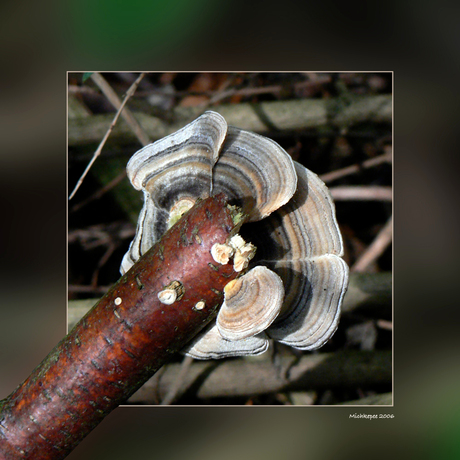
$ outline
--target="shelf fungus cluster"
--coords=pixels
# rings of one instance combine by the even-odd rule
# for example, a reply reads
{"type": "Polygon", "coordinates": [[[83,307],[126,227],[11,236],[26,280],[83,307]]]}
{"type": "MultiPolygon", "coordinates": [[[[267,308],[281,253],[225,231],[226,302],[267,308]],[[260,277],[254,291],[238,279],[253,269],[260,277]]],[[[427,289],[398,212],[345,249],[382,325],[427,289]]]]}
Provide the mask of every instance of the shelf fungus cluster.
{"type": "MultiPolygon", "coordinates": [[[[198,200],[223,192],[231,205],[240,207],[245,217],[245,224],[228,241],[214,244],[210,252],[217,268],[230,263],[239,275],[224,288],[224,301],[214,321],[184,349],[184,353],[198,359],[206,359],[259,354],[267,350],[270,338],[301,350],[313,350],[325,344],[337,329],[341,304],[348,285],[348,268],[343,259],[343,243],[336,219],[334,205],[326,186],[315,174],[296,162],[275,142],[265,137],[227,125],[225,118],[214,112],[207,112],[179,131],[139,150],[130,160],[127,167],[128,177],[135,188],[144,192],[144,204],[139,217],[136,234],[124,258],[120,269],[123,274],[198,200]]],[[[161,295],[168,303],[181,300],[169,287],[161,295]]]]}

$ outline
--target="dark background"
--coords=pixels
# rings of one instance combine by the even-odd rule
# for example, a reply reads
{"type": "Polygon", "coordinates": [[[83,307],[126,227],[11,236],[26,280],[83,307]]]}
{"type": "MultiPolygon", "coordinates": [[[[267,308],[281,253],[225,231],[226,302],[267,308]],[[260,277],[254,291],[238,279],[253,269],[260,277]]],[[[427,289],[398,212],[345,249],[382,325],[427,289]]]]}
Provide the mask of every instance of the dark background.
{"type": "MultiPolygon", "coordinates": [[[[263,134],[281,145],[293,159],[323,177],[332,193],[339,188],[357,187],[363,189],[384,188],[390,192],[390,199],[352,200],[336,199],[335,205],[338,223],[344,239],[344,259],[352,272],[356,272],[356,264],[392,216],[391,190],[392,186],[392,130],[391,115],[393,80],[393,72],[324,72],[320,73],[282,72],[148,72],[126,105],[133,114],[153,117],[176,130],[206,110],[241,109],[250,105],[260,120],[269,119],[263,134]],[[306,100],[316,103],[328,104],[328,116],[322,123],[319,115],[309,127],[301,126],[293,108],[289,116],[291,129],[281,128],[275,117],[264,115],[267,105],[301,103],[306,100]],[[377,104],[366,119],[335,125],[332,120],[344,112],[352,101],[370,100],[384,96],[387,110],[377,104]],[[360,164],[386,155],[387,161],[334,180],[329,175],[351,165],[360,164]],[[185,121],[180,118],[184,111],[196,108],[195,115],[185,121]]],[[[111,133],[101,152],[68,205],[68,300],[91,299],[90,306],[118,280],[120,262],[134,235],[143,197],[142,193],[134,190],[126,176],[126,163],[143,144],[133,136],[119,136],[116,128],[111,133]]],[[[101,141],[102,132],[90,140],[76,134],[88,133],[88,126],[94,127],[103,113],[111,123],[115,110],[90,75],[71,71],[69,75],[69,112],[68,187],[73,190],[101,141]],[[77,119],[71,109],[77,102],[85,109],[86,117],[77,119]]],[[[380,326],[381,321],[392,321],[391,285],[387,300],[380,310],[343,312],[337,332],[318,352],[323,353],[356,350],[367,350],[374,354],[392,350],[392,330],[380,326]]],[[[310,394],[311,404],[333,405],[392,391],[391,356],[384,381],[375,378],[380,373],[373,368],[374,383],[366,382],[362,375],[353,384],[343,381],[329,387],[323,376],[322,387],[310,394]]],[[[287,392],[248,392],[245,396],[198,398],[193,390],[174,400],[177,405],[266,405],[299,404],[297,396],[287,392]]],[[[126,72],[104,72],[99,74],[122,98],[139,74],[126,72]]],[[[392,245],[388,244],[383,253],[361,271],[370,274],[386,272],[392,277],[392,245]]],[[[299,360],[304,353],[278,343],[259,359],[276,369],[277,358],[286,354],[299,360]]],[[[263,247],[262,240],[251,240],[251,225],[244,225],[241,231],[244,237],[258,246],[256,258],[272,258],[263,247]]],[[[241,128],[249,129],[243,116],[231,122],[231,114],[227,121],[241,128]]],[[[156,403],[155,390],[144,403],[156,403]]],[[[178,353],[172,360],[179,363],[184,357],[178,353]]],[[[149,131],[151,142],[161,137],[149,131]]],[[[301,389],[315,390],[311,384],[301,389]]],[[[71,315],[74,303],[68,303],[71,315]]],[[[224,362],[220,360],[214,364],[219,367],[224,362]]],[[[119,120],[117,128],[125,122],[119,120]]]]}
{"type": "Polygon", "coordinates": [[[121,408],[115,411],[68,457],[74,459],[144,457],[148,455],[195,458],[234,457],[235,452],[272,458],[295,458],[308,454],[320,459],[362,457],[384,458],[395,452],[429,458],[453,458],[459,426],[458,309],[458,265],[457,144],[459,54],[458,4],[420,2],[368,4],[322,2],[320,7],[308,3],[299,9],[294,2],[273,3],[261,2],[193,2],[193,9],[180,2],[167,5],[139,1],[131,4],[131,14],[118,13],[115,5],[82,1],[67,8],[60,3],[8,3],[2,6],[1,134],[1,289],[2,295],[0,333],[1,397],[6,397],[32,370],[65,333],[66,279],[66,71],[96,70],[180,70],[395,71],[395,268],[395,408],[357,408],[356,413],[393,413],[394,419],[376,420],[350,419],[351,408],[121,408]]]}

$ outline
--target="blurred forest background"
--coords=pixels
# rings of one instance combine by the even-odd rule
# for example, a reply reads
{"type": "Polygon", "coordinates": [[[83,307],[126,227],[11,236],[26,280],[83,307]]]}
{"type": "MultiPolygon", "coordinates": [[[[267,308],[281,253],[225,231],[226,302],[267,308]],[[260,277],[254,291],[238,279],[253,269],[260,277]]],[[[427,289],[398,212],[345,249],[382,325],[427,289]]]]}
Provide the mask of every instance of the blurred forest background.
{"type": "Polygon", "coordinates": [[[138,214],[142,206],[142,194],[134,190],[126,177],[125,168],[130,157],[143,146],[177,130],[207,110],[220,112],[231,125],[263,134],[279,143],[293,158],[320,176],[329,187],[336,204],[337,217],[345,242],[345,260],[351,268],[350,286],[344,302],[342,317],[337,332],[325,346],[314,352],[300,352],[278,344],[262,356],[201,362],[185,360],[180,355],[164,367],[129,400],[127,404],[229,405],[391,405],[393,382],[392,238],[393,118],[393,73],[68,73],[68,193],[72,196],[68,205],[68,320],[70,328],[119,277],[120,262],[134,235],[138,214]],[[119,112],[120,105],[125,102],[124,110],[119,112]],[[107,136],[117,114],[118,118],[107,136]]]}

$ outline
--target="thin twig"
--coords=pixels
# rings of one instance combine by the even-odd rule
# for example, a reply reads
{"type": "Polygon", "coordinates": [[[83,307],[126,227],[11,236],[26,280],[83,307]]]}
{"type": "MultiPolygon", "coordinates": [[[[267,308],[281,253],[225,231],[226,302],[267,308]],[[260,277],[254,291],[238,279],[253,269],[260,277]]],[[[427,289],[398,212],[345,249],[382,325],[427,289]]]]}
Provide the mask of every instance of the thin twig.
{"type": "Polygon", "coordinates": [[[392,201],[392,188],[384,186],[338,186],[329,189],[333,199],[341,201],[392,201]]]}
{"type": "MultiPolygon", "coordinates": [[[[122,103],[122,102],[116,93],[100,73],[93,73],[91,77],[101,90],[115,109],[119,109],[122,103]]],[[[151,142],[149,137],[134,117],[129,109],[125,108],[121,114],[122,117],[130,127],[140,142],[143,146],[147,145],[151,142]]],[[[146,73],[142,73],[131,86],[126,93],[126,97],[131,97],[140,82],[146,73]]]]}
{"type": "Polygon", "coordinates": [[[378,319],[376,323],[377,327],[382,328],[380,329],[390,330],[390,332],[393,328],[393,324],[392,321],[385,320],[383,319],[378,319]]]}
{"type": "Polygon", "coordinates": [[[105,294],[112,287],[110,286],[100,286],[96,287],[85,285],[68,285],[68,291],[71,293],[101,294],[105,294]]]}
{"type": "Polygon", "coordinates": [[[126,177],[126,172],[125,170],[117,176],[108,183],[103,187],[98,190],[88,198],[76,204],[72,207],[70,211],[74,212],[90,203],[95,200],[101,198],[105,194],[111,190],[126,177]]]}
{"type": "Polygon", "coordinates": [[[99,261],[98,265],[93,273],[91,281],[91,285],[94,287],[97,287],[99,274],[102,267],[106,264],[110,257],[117,248],[119,246],[113,242],[109,242],[107,246],[107,248],[104,254],[99,261]]]}
{"type": "MultiPolygon", "coordinates": [[[[274,85],[270,86],[254,87],[245,88],[222,90],[214,94],[210,100],[199,105],[204,106],[214,104],[232,96],[249,96],[265,94],[279,94],[286,88],[281,85],[274,85]]],[[[315,81],[307,81],[297,82],[292,84],[293,88],[297,91],[301,89],[319,85],[320,84],[330,82],[331,78],[329,76],[315,81]]]]}
{"type": "Polygon", "coordinates": [[[392,240],[392,231],[393,221],[391,217],[379,233],[372,243],[362,255],[358,259],[351,268],[351,271],[358,272],[363,272],[367,270],[371,264],[377,260],[381,256],[392,240]]]}
{"type": "Polygon", "coordinates": [[[72,199],[76,192],[78,190],[87,174],[95,161],[100,154],[102,149],[105,144],[119,117],[122,112],[125,105],[129,99],[135,91],[144,74],[141,74],[138,78],[128,90],[123,101],[120,105],[111,124],[104,137],[100,143],[92,158],[76,185],[69,197],[69,200],[72,199]]]}
{"type": "Polygon", "coordinates": [[[392,161],[392,153],[388,152],[371,159],[365,161],[359,164],[355,164],[350,166],[321,175],[320,177],[324,182],[329,183],[333,181],[358,172],[363,169],[367,169],[384,163],[388,163],[392,161]]]}
{"type": "Polygon", "coordinates": [[[207,101],[203,104],[200,105],[210,105],[215,103],[225,98],[226,97],[230,87],[233,85],[237,78],[237,75],[232,75],[229,79],[228,77],[213,96],[207,101]]]}
{"type": "Polygon", "coordinates": [[[176,398],[179,392],[192,363],[194,361],[192,357],[186,356],[182,361],[180,370],[176,380],[160,403],[162,405],[170,405],[176,398]]]}
{"type": "Polygon", "coordinates": [[[254,95],[278,93],[282,91],[282,87],[278,85],[274,86],[271,86],[252,88],[233,89],[225,90],[219,93],[214,96],[208,101],[206,101],[199,105],[204,106],[214,104],[224,99],[234,96],[250,96],[254,95]]]}
{"type": "Polygon", "coordinates": [[[108,225],[96,225],[81,229],[73,229],[68,232],[68,245],[80,240],[80,244],[87,250],[103,245],[106,245],[115,240],[125,240],[131,238],[135,235],[135,229],[134,225],[116,222],[108,225]]]}

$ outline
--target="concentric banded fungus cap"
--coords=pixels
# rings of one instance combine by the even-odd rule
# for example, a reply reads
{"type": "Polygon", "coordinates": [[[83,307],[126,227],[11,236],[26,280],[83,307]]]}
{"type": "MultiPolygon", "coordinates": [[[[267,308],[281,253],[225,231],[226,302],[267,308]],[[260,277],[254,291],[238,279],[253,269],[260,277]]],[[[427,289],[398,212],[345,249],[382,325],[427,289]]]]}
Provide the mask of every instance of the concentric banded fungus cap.
{"type": "Polygon", "coordinates": [[[295,192],[297,179],[293,163],[289,155],[279,145],[267,138],[232,127],[228,127],[224,117],[214,112],[205,112],[202,116],[175,133],[145,147],[133,155],[127,166],[128,176],[134,187],[144,192],[144,205],[139,216],[136,234],[124,258],[120,269],[123,274],[145,253],[182,214],[192,207],[196,200],[224,191],[232,204],[239,204],[253,221],[269,214],[287,202],[295,192]]]}
{"type": "Polygon", "coordinates": [[[312,350],[320,347],[330,338],[337,328],[342,300],[348,285],[348,267],[341,257],[343,253],[343,243],[335,215],[334,204],[326,186],[316,175],[301,165],[295,164],[298,177],[298,189],[289,203],[267,218],[246,228],[245,236],[253,241],[260,248],[255,263],[262,264],[276,272],[282,278],[286,294],[280,315],[266,331],[270,337],[280,342],[299,349],[312,350]]]}
{"type": "Polygon", "coordinates": [[[213,323],[206,328],[205,332],[199,335],[183,350],[183,354],[198,359],[219,359],[228,357],[232,357],[252,355],[258,355],[267,351],[269,344],[268,336],[263,332],[257,335],[245,339],[232,341],[224,339],[218,331],[216,323],[213,323]]]}
{"type": "Polygon", "coordinates": [[[297,179],[291,157],[276,142],[257,134],[229,126],[226,141],[218,161],[214,167],[213,180],[213,193],[223,192],[228,196],[230,201],[242,207],[244,212],[249,216],[247,221],[257,221],[267,216],[288,202],[297,189],[297,179]]]}
{"type": "Polygon", "coordinates": [[[274,272],[263,266],[256,266],[243,276],[234,280],[227,284],[224,290],[225,299],[217,316],[217,327],[220,334],[225,340],[241,340],[256,335],[265,330],[270,326],[279,314],[284,298],[284,288],[281,278],[274,272]]]}
{"type": "Polygon", "coordinates": [[[178,131],[145,147],[136,153],[129,161],[127,167],[128,176],[136,190],[148,190],[156,206],[169,210],[174,202],[182,196],[189,196],[191,190],[194,195],[209,194],[211,189],[211,170],[218,158],[220,150],[227,134],[227,124],[224,118],[216,112],[205,112],[204,114],[178,131]],[[186,164],[186,168],[181,167],[186,164]]]}

